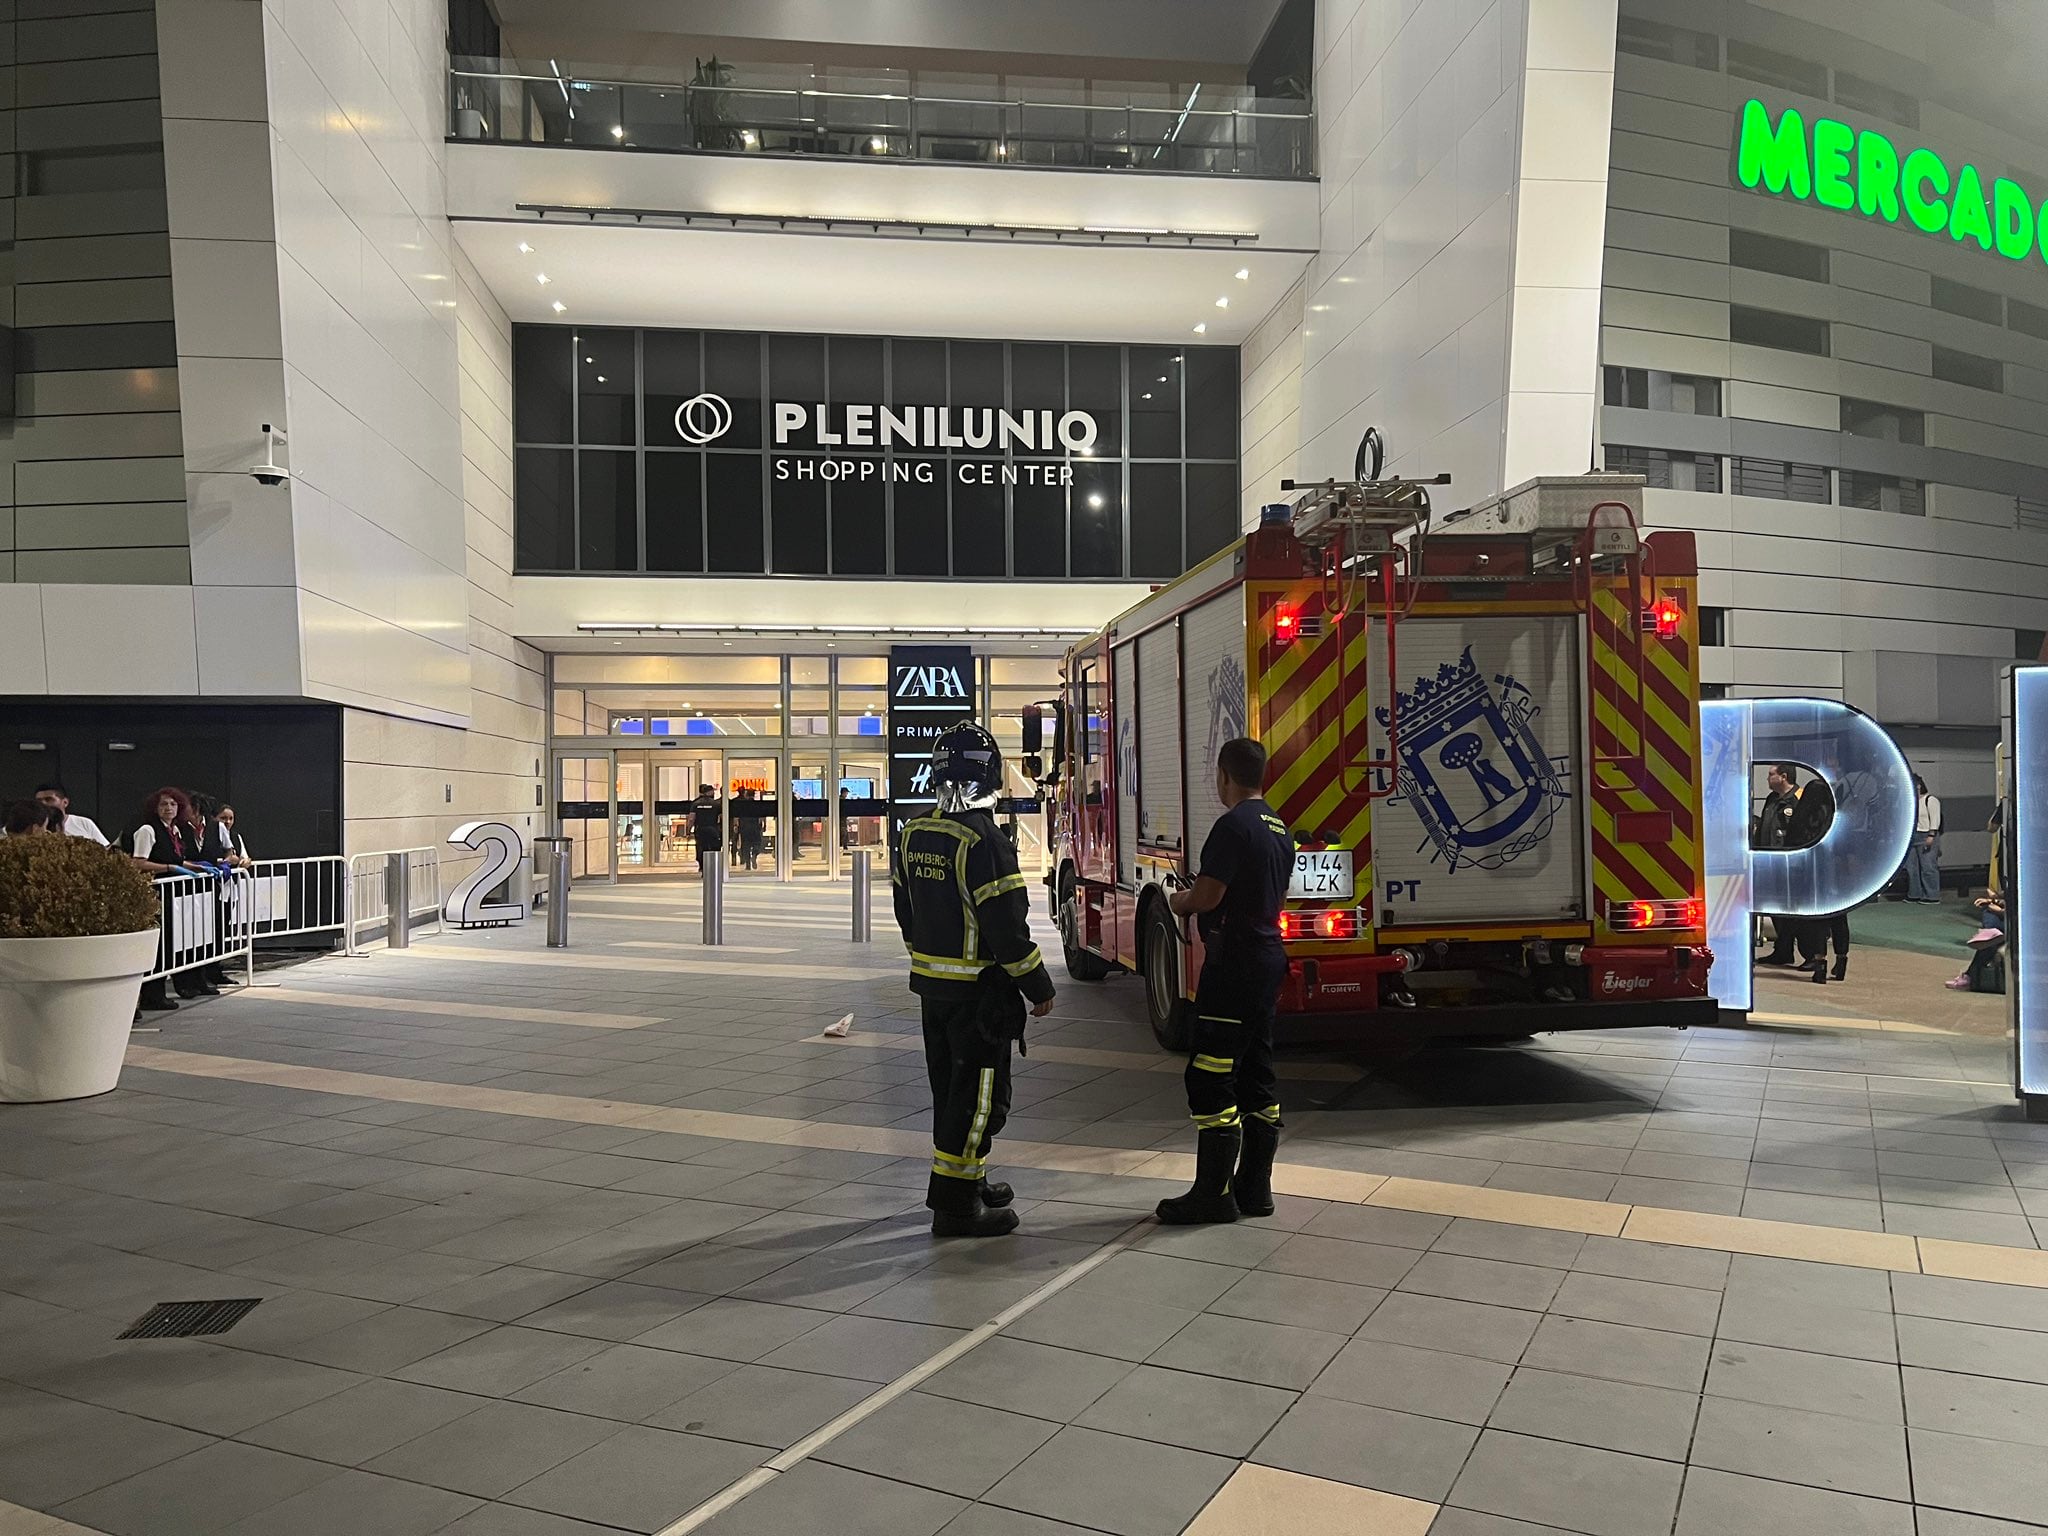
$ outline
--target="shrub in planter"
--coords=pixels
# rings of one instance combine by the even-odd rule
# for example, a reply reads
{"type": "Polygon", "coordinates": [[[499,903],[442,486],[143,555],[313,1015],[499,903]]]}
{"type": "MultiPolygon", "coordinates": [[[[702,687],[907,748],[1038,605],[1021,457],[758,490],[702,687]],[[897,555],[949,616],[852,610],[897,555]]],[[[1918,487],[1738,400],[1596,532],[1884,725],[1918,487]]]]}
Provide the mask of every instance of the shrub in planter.
{"type": "Polygon", "coordinates": [[[0,1101],[27,1102],[80,1097],[108,1091],[116,1085],[141,978],[156,959],[159,904],[148,878],[123,855],[83,839],[45,833],[0,839],[0,1101]]]}

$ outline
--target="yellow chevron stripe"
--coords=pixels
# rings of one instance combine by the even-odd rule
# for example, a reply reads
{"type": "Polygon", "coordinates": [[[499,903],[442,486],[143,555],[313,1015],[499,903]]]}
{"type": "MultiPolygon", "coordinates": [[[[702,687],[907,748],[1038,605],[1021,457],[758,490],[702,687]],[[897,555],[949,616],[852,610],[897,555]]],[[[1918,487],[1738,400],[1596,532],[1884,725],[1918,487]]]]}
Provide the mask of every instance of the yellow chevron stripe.
{"type": "MultiPolygon", "coordinates": [[[[1296,790],[1332,756],[1338,744],[1339,730],[1337,721],[1331,721],[1296,757],[1269,788],[1268,798],[1276,807],[1284,806],[1296,790]]],[[[1296,824],[1306,818],[1295,817],[1296,824]]]]}

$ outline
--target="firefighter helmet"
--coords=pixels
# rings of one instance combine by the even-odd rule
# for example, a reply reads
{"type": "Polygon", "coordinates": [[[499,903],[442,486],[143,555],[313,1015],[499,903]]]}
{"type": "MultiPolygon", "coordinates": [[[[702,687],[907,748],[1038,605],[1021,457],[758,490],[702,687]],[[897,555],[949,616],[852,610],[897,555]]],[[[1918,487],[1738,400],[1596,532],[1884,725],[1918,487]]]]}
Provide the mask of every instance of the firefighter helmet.
{"type": "Polygon", "coordinates": [[[931,755],[932,777],[940,808],[949,811],[992,806],[999,793],[1003,777],[1002,753],[992,734],[979,723],[967,719],[947,728],[936,740],[931,755]]]}

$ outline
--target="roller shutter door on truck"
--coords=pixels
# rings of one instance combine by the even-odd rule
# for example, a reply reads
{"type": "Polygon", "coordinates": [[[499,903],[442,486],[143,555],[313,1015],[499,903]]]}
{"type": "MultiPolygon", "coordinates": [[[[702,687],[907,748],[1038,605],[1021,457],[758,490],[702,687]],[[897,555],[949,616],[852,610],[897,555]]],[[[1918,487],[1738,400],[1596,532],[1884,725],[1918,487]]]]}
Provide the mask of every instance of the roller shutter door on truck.
{"type": "Polygon", "coordinates": [[[1142,634],[1137,641],[1139,760],[1139,836],[1146,845],[1179,850],[1182,838],[1180,714],[1178,679],[1177,626],[1171,622],[1142,634]]]}
{"type": "MultiPolygon", "coordinates": [[[[1416,618],[1400,622],[1396,634],[1399,685],[1397,793],[1376,803],[1374,819],[1375,912],[1392,925],[1425,924],[1438,928],[1499,921],[1568,919],[1583,916],[1585,792],[1580,765],[1578,622],[1575,616],[1416,618]]],[[[1384,655],[1375,644],[1371,667],[1375,756],[1384,756],[1387,744],[1384,655]]]]}
{"type": "Polygon", "coordinates": [[[1182,692],[1185,739],[1182,745],[1188,815],[1185,842],[1188,867],[1197,869],[1203,843],[1223,808],[1214,791],[1216,752],[1224,742],[1246,733],[1248,691],[1245,670],[1245,596],[1243,587],[1232,586],[1182,615],[1182,692]]]}
{"type": "Polygon", "coordinates": [[[1139,778],[1136,761],[1138,745],[1136,712],[1138,699],[1136,645],[1128,643],[1116,647],[1112,653],[1113,743],[1116,792],[1115,807],[1116,883],[1128,886],[1135,881],[1138,826],[1140,818],[1138,798],[1139,778]]]}

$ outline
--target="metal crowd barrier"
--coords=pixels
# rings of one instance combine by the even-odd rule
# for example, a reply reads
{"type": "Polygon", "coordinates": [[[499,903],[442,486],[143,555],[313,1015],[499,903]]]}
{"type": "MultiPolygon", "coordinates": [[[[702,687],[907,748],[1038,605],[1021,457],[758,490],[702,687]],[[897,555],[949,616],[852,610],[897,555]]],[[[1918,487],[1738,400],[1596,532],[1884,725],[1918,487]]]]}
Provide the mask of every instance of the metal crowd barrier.
{"type": "Polygon", "coordinates": [[[443,931],[441,850],[436,846],[358,854],[348,860],[346,879],[348,894],[347,910],[342,921],[347,954],[361,953],[361,936],[385,931],[392,909],[389,875],[394,852],[406,854],[407,888],[404,898],[407,921],[431,916],[437,933],[443,931]]]}
{"type": "Polygon", "coordinates": [[[191,874],[165,875],[154,880],[161,911],[158,958],[145,980],[155,980],[239,958],[247,976],[253,978],[252,903],[248,900],[243,871],[227,871],[218,876],[191,874]]]}

